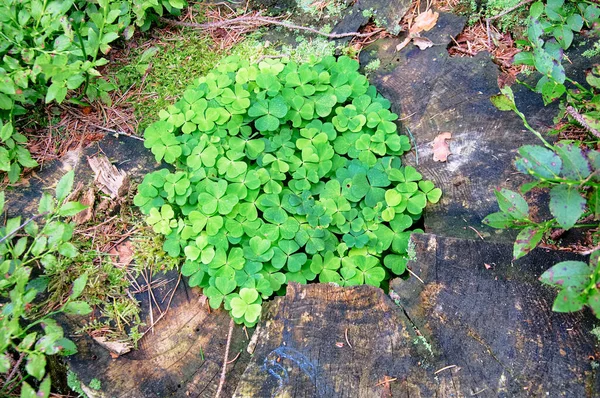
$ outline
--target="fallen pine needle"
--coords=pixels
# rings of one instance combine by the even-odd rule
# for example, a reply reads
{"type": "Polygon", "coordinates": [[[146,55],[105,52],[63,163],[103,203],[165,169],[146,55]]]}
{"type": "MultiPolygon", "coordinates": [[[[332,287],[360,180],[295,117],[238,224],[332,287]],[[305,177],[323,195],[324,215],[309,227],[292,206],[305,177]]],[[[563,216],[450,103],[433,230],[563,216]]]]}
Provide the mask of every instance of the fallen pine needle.
{"type": "Polygon", "coordinates": [[[445,370],[450,369],[456,367],[456,365],[450,365],[445,367],[444,367],[434,372],[434,374],[437,374],[445,370]]]}
{"type": "Polygon", "coordinates": [[[241,354],[241,352],[237,352],[239,353],[231,360],[226,363],[229,364],[230,364],[236,361],[241,354]]]}
{"type": "Polygon", "coordinates": [[[376,384],[374,387],[377,387],[381,385],[390,383],[390,382],[398,380],[396,379],[398,378],[393,378],[387,379],[386,377],[386,379],[376,384]]]}
{"type": "Polygon", "coordinates": [[[477,231],[474,227],[470,226],[467,226],[471,229],[478,235],[481,240],[484,240],[484,238],[479,231],[477,231]]]}
{"type": "Polygon", "coordinates": [[[422,283],[425,284],[425,282],[416,274],[411,270],[408,268],[407,267],[408,272],[412,275],[422,283]]]}
{"type": "Polygon", "coordinates": [[[345,331],[345,338],[347,343],[350,348],[353,348],[349,341],[348,336],[348,328],[346,328],[345,331]]]}

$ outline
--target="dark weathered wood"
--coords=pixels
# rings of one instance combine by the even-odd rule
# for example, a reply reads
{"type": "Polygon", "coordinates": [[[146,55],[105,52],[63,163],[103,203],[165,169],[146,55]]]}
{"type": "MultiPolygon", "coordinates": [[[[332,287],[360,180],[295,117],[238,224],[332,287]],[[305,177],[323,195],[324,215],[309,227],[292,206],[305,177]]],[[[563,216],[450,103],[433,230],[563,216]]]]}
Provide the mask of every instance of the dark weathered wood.
{"type": "Polygon", "coordinates": [[[511,246],[506,244],[448,238],[425,234],[412,236],[417,258],[408,265],[424,280],[425,285],[413,278],[407,281],[395,280],[391,287],[400,297],[399,301],[408,316],[431,345],[439,366],[456,365],[452,370],[441,372],[438,377],[450,377],[460,396],[468,396],[478,391],[482,397],[546,396],[557,397],[600,397],[600,375],[591,365],[600,358],[596,339],[589,332],[597,320],[587,311],[570,314],[554,313],[551,309],[556,292],[542,285],[536,278],[549,266],[559,261],[579,258],[574,255],[538,249],[519,261],[511,262],[511,246]]]}
{"type": "MultiPolygon", "coordinates": [[[[405,158],[407,163],[416,165],[425,178],[433,180],[445,193],[439,205],[428,207],[425,222],[426,230],[442,235],[477,238],[476,233],[467,226],[473,226],[483,232],[495,235],[494,231],[481,226],[481,220],[488,214],[497,210],[493,190],[497,186],[515,188],[523,179],[516,175],[512,163],[518,147],[528,143],[539,144],[533,134],[527,132],[518,116],[511,112],[499,112],[488,99],[499,92],[497,81],[499,70],[486,52],[471,58],[449,57],[446,47],[463,28],[466,19],[449,14],[441,13],[435,28],[422,34],[437,45],[422,51],[411,44],[398,53],[394,49],[401,40],[394,38],[379,41],[361,54],[361,63],[365,64],[375,57],[381,60],[381,68],[372,75],[371,81],[392,104],[392,109],[402,117],[403,133],[407,128],[415,139],[417,149],[405,158]],[[433,162],[432,141],[442,132],[451,132],[450,149],[452,153],[446,163],[433,162]]],[[[545,108],[540,95],[521,88],[516,88],[518,106],[524,110],[534,125],[550,124],[555,112],[553,108],[545,108]]]]}
{"type": "MultiPolygon", "coordinates": [[[[229,315],[223,311],[208,313],[206,299],[195,289],[188,289],[182,279],[174,296],[168,312],[156,325],[153,332],[149,331],[139,343],[139,348],[115,359],[111,358],[110,352],[86,336],[74,339],[79,349],[79,354],[68,358],[69,368],[74,371],[86,386],[92,378],[97,378],[101,381],[102,389],[93,396],[100,397],[147,398],[154,397],[214,397],[219,381],[224,355],[230,319],[229,315]]],[[[248,341],[241,327],[235,327],[230,350],[230,360],[242,351],[238,359],[228,366],[226,382],[222,397],[231,396],[235,387],[237,378],[241,375],[249,358],[244,349],[248,341]]],[[[170,273],[168,277],[173,280],[165,286],[152,290],[157,299],[164,311],[177,280],[177,273],[170,273]]],[[[145,311],[143,320],[149,327],[150,323],[148,309],[147,292],[135,296],[142,301],[142,307],[145,311]]],[[[154,319],[158,318],[158,312],[154,306],[154,319]]]]}
{"type": "Polygon", "coordinates": [[[392,281],[393,297],[398,300],[399,308],[379,289],[367,286],[344,288],[321,284],[305,286],[293,284],[288,287],[287,296],[276,299],[270,304],[255,337],[257,345],[253,358],[241,379],[234,397],[522,397],[535,396],[600,397],[600,375],[593,369],[591,361],[598,357],[594,338],[589,332],[595,320],[589,313],[560,314],[550,311],[555,292],[540,285],[536,278],[548,264],[577,256],[539,250],[524,259],[511,264],[510,245],[424,235],[414,235],[416,258],[411,264],[412,269],[424,280],[425,285],[414,278],[392,281]],[[388,383],[381,383],[387,378],[396,379],[388,383]]]}
{"type": "Polygon", "coordinates": [[[62,159],[46,163],[43,167],[32,171],[30,175],[20,181],[19,185],[6,191],[7,211],[9,217],[17,215],[28,216],[36,213],[39,199],[44,191],[52,193],[56,183],[68,170],[75,170],[75,182],[81,182],[85,185],[92,184],[94,180],[94,173],[86,158],[101,155],[106,156],[118,170],[128,175],[131,180],[140,181],[146,173],[156,170],[159,166],[150,151],[146,149],[141,141],[125,136],[114,137],[113,135],[106,135],[102,140],[86,145],[82,148],[72,150],[62,159]]]}
{"type": "Polygon", "coordinates": [[[239,397],[381,397],[393,391],[395,396],[414,396],[413,392],[421,392],[421,396],[433,396],[433,390],[428,389],[432,380],[419,364],[419,357],[412,343],[412,328],[396,305],[379,289],[368,286],[342,288],[324,284],[300,285],[294,283],[289,285],[285,297],[276,298],[270,305],[257,332],[257,345],[252,361],[245,372],[234,396],[239,397]],[[398,380],[379,385],[386,377],[398,380]]]}

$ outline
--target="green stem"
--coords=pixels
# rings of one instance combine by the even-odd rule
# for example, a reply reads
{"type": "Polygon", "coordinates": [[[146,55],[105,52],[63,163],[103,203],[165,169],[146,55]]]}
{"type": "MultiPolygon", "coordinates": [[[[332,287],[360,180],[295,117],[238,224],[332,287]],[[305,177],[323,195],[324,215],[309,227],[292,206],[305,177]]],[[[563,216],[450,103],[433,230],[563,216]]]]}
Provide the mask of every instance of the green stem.
{"type": "Polygon", "coordinates": [[[576,81],[573,80],[568,77],[565,77],[565,80],[571,83],[584,92],[591,96],[593,96],[593,93],[589,90],[576,81]]]}
{"type": "MultiPolygon", "coordinates": [[[[87,60],[87,55],[83,41],[83,40],[80,33],[81,25],[80,25],[76,32],[76,34],[79,40],[81,49],[82,49],[83,57],[84,60],[87,60]]],[[[87,89],[89,85],[89,72],[85,70],[85,84],[81,95],[77,98],[79,99],[83,97],[87,91],[87,89]]]]}

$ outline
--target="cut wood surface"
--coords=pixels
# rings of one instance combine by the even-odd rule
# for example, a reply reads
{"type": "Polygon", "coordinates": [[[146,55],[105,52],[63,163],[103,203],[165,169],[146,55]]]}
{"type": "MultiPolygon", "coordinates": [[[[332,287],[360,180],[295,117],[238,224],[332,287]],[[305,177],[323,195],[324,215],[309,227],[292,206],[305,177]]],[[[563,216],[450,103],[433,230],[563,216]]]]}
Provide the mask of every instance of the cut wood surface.
{"type": "Polygon", "coordinates": [[[555,292],[542,286],[536,279],[547,264],[573,256],[539,250],[526,259],[511,264],[509,245],[426,235],[413,235],[417,257],[410,265],[425,283],[414,278],[404,281],[398,279],[392,282],[392,297],[397,299],[399,307],[379,289],[368,286],[342,288],[323,284],[303,286],[291,283],[285,297],[277,298],[270,304],[256,333],[257,348],[235,392],[236,397],[527,397],[594,397],[599,396],[600,378],[590,362],[598,357],[593,336],[588,332],[595,321],[591,313],[561,314],[550,311],[555,292]]]}
{"type": "MultiPolygon", "coordinates": [[[[103,388],[94,396],[99,397],[147,398],[154,397],[214,397],[218,386],[225,350],[230,318],[223,310],[208,312],[206,300],[197,290],[188,288],[182,280],[165,315],[142,338],[137,349],[116,358],[105,348],[87,336],[75,339],[80,353],[69,358],[68,365],[85,385],[89,384],[92,378],[98,378],[103,388]]],[[[231,396],[237,379],[244,369],[249,357],[245,350],[248,341],[241,327],[236,327],[233,332],[230,354],[231,359],[241,352],[237,360],[229,365],[222,397],[231,396]]],[[[159,288],[154,288],[153,293],[164,312],[177,280],[177,273],[169,273],[166,278],[171,281],[159,288]]],[[[147,325],[139,330],[147,330],[150,324],[146,291],[135,296],[145,310],[143,320],[147,325]]],[[[155,307],[154,319],[158,318],[158,311],[155,307]]]]}
{"type": "MultiPolygon", "coordinates": [[[[481,220],[488,214],[498,210],[492,189],[500,186],[513,189],[523,181],[523,176],[517,175],[512,164],[519,146],[526,144],[539,144],[536,137],[526,131],[519,117],[511,112],[500,112],[492,104],[488,98],[499,93],[498,82],[499,70],[488,53],[481,53],[472,58],[449,57],[446,47],[463,29],[466,18],[440,12],[435,28],[421,34],[436,44],[432,47],[422,50],[410,44],[399,52],[395,49],[402,39],[394,38],[380,40],[361,53],[361,64],[365,65],[372,59],[380,59],[381,67],[373,74],[371,81],[383,95],[391,101],[392,108],[402,119],[402,132],[414,138],[415,149],[405,157],[405,162],[416,166],[426,179],[431,179],[444,193],[440,203],[428,207],[425,216],[426,231],[448,236],[476,238],[476,233],[467,226],[472,226],[486,234],[498,236],[493,230],[481,225],[481,220]],[[434,160],[434,139],[442,133],[450,133],[449,148],[451,153],[443,164],[434,160]]],[[[547,128],[556,112],[554,107],[545,107],[540,95],[523,88],[515,88],[516,102],[534,126],[547,128]]]]}
{"type": "Polygon", "coordinates": [[[415,391],[429,392],[422,396],[432,396],[426,370],[419,366],[420,359],[413,347],[411,333],[412,328],[398,307],[379,289],[368,286],[345,288],[324,284],[302,285],[292,283],[288,287],[286,296],[275,299],[269,306],[257,331],[257,345],[253,357],[238,386],[234,397],[374,397],[385,396],[392,391],[399,396],[413,396],[415,391]],[[398,380],[385,383],[394,377],[398,380]]]}
{"type": "Polygon", "coordinates": [[[399,302],[410,319],[428,342],[436,358],[436,367],[455,366],[437,375],[441,377],[451,376],[451,383],[456,389],[456,396],[469,396],[481,390],[479,397],[511,397],[526,396],[543,397],[600,397],[600,375],[592,363],[600,358],[596,338],[589,332],[597,321],[589,310],[568,314],[556,313],[551,310],[556,291],[541,284],[537,279],[550,265],[560,261],[583,259],[572,254],[537,249],[522,259],[513,262],[509,244],[483,242],[479,240],[465,240],[424,234],[411,237],[415,245],[416,259],[408,264],[426,284],[411,278],[407,281],[396,279],[391,286],[398,296],[399,302]]]}

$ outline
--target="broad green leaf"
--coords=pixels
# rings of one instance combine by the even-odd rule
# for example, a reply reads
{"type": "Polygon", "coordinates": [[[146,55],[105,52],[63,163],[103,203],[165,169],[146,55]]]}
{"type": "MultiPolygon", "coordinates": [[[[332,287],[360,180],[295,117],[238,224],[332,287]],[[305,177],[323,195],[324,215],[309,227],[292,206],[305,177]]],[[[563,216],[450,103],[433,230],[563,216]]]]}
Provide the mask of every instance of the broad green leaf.
{"type": "Polygon", "coordinates": [[[586,303],[585,295],[581,292],[571,287],[568,287],[561,290],[558,294],[555,300],[553,305],[552,310],[556,312],[573,312],[581,310],[586,303]]]}
{"type": "Polygon", "coordinates": [[[527,254],[536,247],[544,236],[545,230],[535,227],[524,227],[519,233],[516,238],[513,250],[513,256],[514,260],[518,259],[522,257],[527,254]]]}
{"type": "Polygon", "coordinates": [[[507,214],[513,218],[519,220],[523,220],[528,219],[529,215],[529,207],[527,203],[523,197],[519,193],[506,189],[502,188],[502,189],[494,191],[501,211],[507,214]]]}
{"type": "Polygon", "coordinates": [[[591,281],[592,270],[588,264],[578,261],[564,261],[558,263],[543,273],[539,279],[543,283],[561,288],[572,288],[575,290],[582,291],[591,281]]]}
{"type": "Polygon", "coordinates": [[[79,276],[73,283],[73,284],[69,298],[73,300],[77,299],[80,296],[84,289],[86,285],[88,279],[88,275],[87,272],[79,276]]]}
{"type": "Polygon", "coordinates": [[[71,170],[64,175],[58,182],[56,186],[56,193],[55,195],[57,200],[61,201],[65,199],[68,195],[71,192],[74,180],[74,172],[71,170]]]}
{"type": "Polygon", "coordinates": [[[591,168],[580,147],[576,144],[566,141],[561,141],[555,145],[556,152],[562,161],[562,168],[561,173],[565,178],[573,180],[585,180],[591,173],[591,168]]]}
{"type": "Polygon", "coordinates": [[[86,315],[93,311],[88,303],[81,301],[69,301],[62,309],[66,314],[79,315],[86,315]]]}
{"type": "Polygon", "coordinates": [[[584,212],[586,205],[586,201],[580,193],[578,187],[564,184],[561,184],[553,187],[550,192],[550,201],[549,205],[551,213],[555,217],[561,228],[566,229],[572,228],[584,212]]]}
{"type": "Polygon", "coordinates": [[[535,145],[526,145],[519,148],[519,152],[522,158],[517,160],[516,165],[517,169],[523,173],[530,174],[543,178],[557,178],[562,168],[562,160],[556,153],[546,148],[535,145]]]}

